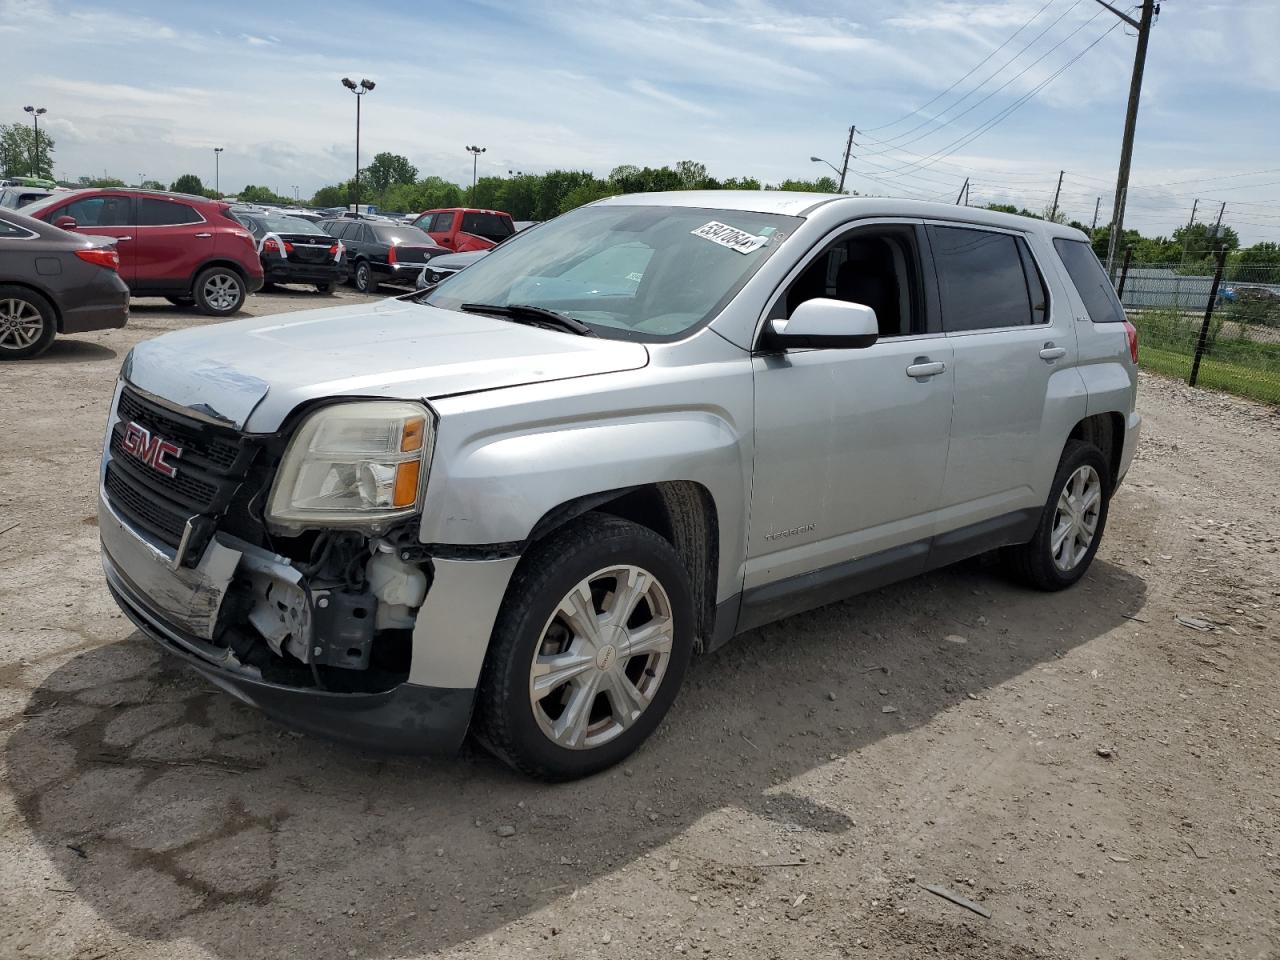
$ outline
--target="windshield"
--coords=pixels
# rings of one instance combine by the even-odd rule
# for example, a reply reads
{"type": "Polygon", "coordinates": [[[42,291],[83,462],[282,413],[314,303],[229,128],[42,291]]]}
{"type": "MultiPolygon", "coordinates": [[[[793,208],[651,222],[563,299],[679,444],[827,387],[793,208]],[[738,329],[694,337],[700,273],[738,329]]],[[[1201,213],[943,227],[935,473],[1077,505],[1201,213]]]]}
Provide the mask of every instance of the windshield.
{"type": "Polygon", "coordinates": [[[380,242],[395,245],[415,245],[436,246],[435,242],[423,231],[413,226],[375,226],[374,232],[380,242]]]}
{"type": "Polygon", "coordinates": [[[327,233],[311,222],[300,218],[286,216],[282,217],[254,217],[244,218],[251,222],[251,229],[257,236],[267,232],[314,235],[328,237],[327,233]]]}
{"type": "Polygon", "coordinates": [[[801,220],[795,217],[739,211],[675,207],[607,205],[579,208],[530,232],[516,235],[437,287],[424,302],[456,311],[464,304],[531,305],[551,310],[587,324],[602,337],[656,341],[676,339],[709,320],[734,295],[801,220]]]}

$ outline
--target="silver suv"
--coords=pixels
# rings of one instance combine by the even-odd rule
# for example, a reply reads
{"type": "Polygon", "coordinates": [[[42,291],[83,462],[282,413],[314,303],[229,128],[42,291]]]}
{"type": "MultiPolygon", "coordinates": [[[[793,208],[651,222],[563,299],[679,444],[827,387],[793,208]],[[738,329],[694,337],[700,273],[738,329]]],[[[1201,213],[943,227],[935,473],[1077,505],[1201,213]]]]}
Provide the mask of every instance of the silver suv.
{"type": "Polygon", "coordinates": [[[124,365],[113,403],[101,471],[101,532],[107,583],[137,626],[216,684],[297,728],[398,751],[453,751],[468,732],[521,771],[548,779],[582,777],[623,759],[654,731],[676,696],[690,659],[764,623],[996,548],[1019,579],[1042,590],[1069,587],[1088,569],[1137,441],[1136,337],[1083,234],[1051,223],[942,204],[778,192],[690,192],[608,198],[517,236],[431,291],[385,301],[182,330],[136,346],[124,365]]]}

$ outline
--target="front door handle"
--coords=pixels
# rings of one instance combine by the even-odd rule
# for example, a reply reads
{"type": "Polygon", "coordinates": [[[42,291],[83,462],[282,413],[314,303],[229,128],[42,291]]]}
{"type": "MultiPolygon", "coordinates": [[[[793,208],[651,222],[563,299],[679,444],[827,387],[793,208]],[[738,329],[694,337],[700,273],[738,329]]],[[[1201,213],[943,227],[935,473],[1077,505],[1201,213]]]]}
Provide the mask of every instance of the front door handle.
{"type": "Polygon", "coordinates": [[[932,361],[927,357],[917,357],[913,363],[906,368],[906,375],[920,382],[944,372],[946,368],[944,361],[932,361]]]}
{"type": "Polygon", "coordinates": [[[203,232],[199,233],[195,233],[195,237],[200,238],[208,238],[212,237],[212,234],[208,232],[203,232]]]}
{"type": "Polygon", "coordinates": [[[119,236],[112,238],[118,241],[129,241],[134,238],[130,235],[128,236],[119,236]]]}
{"type": "Polygon", "coordinates": [[[1065,356],[1067,352],[1065,348],[1056,346],[1051,341],[1044,344],[1043,348],[1039,351],[1039,355],[1044,361],[1052,362],[1065,356]]]}

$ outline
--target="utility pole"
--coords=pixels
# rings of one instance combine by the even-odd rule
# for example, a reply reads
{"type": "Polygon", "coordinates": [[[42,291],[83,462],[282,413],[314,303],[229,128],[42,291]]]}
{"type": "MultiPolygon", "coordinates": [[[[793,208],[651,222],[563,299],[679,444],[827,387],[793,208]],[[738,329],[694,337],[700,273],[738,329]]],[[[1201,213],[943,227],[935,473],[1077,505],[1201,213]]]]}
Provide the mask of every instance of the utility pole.
{"type": "Polygon", "coordinates": [[[856,127],[852,124],[849,130],[839,184],[838,188],[838,192],[843,193],[847,174],[856,127]]]}
{"type": "Polygon", "coordinates": [[[1192,212],[1184,235],[1184,249],[1181,260],[1185,262],[1189,246],[1190,234],[1190,228],[1194,225],[1196,212],[1198,207],[1198,197],[1193,202],[1192,212]]]}
{"type": "Polygon", "coordinates": [[[1049,218],[1050,222],[1056,222],[1056,218],[1061,188],[1065,172],[1064,170],[1060,170],[1060,174],[1049,218]]]}
{"type": "Polygon", "coordinates": [[[967,176],[960,191],[957,196],[956,205],[960,205],[962,197],[963,199],[968,192],[970,179],[967,176]]]}
{"type": "Polygon", "coordinates": [[[1140,19],[1136,20],[1102,0],[1095,0],[1132,27],[1138,32],[1117,181],[1115,200],[1108,247],[1107,268],[1109,275],[1113,275],[1116,252],[1122,235],[1126,200],[1143,75],[1151,26],[1157,7],[1155,0],[1142,0],[1140,19]]]}
{"type": "Polygon", "coordinates": [[[1094,215],[1090,233],[1092,234],[1096,229],[1097,222],[1100,210],[1100,204],[1101,198],[1100,196],[1096,198],[1094,215]]]}
{"type": "Polygon", "coordinates": [[[1223,201],[1220,207],[1220,209],[1214,229],[1214,234],[1215,238],[1219,236],[1221,229],[1222,222],[1225,211],[1226,201],[1223,201]]]}
{"type": "Polygon", "coordinates": [[[1188,227],[1192,226],[1195,222],[1195,218],[1198,207],[1198,198],[1196,198],[1193,203],[1193,206],[1189,221],[1188,222],[1188,227]]]}

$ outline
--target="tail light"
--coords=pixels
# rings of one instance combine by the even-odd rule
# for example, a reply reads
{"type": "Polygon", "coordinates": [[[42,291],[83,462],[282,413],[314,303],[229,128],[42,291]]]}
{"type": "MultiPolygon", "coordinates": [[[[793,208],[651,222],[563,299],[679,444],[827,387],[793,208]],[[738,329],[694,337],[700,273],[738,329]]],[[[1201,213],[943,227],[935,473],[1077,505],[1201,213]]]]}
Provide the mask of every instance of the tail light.
{"type": "Polygon", "coordinates": [[[117,251],[110,247],[92,247],[94,248],[80,249],[75,251],[76,256],[86,262],[115,271],[119,270],[119,256],[117,251]]]}
{"type": "Polygon", "coordinates": [[[1127,318],[1123,323],[1127,339],[1130,356],[1133,363],[1137,366],[1139,354],[1138,337],[1138,332],[1136,328],[1127,318]]]}
{"type": "MultiPolygon", "coordinates": [[[[280,249],[279,243],[273,238],[268,238],[262,245],[263,252],[270,253],[279,253],[280,249]]],[[[284,252],[287,254],[293,253],[294,249],[292,242],[284,241],[284,252]]]]}
{"type": "Polygon", "coordinates": [[[395,245],[391,245],[389,248],[387,260],[389,264],[393,265],[397,263],[396,249],[395,245]]]}
{"type": "Polygon", "coordinates": [[[328,252],[330,256],[336,259],[338,254],[338,245],[336,242],[330,245],[328,252]]]}

